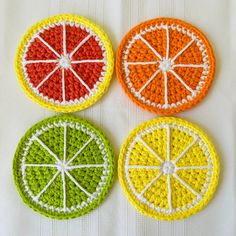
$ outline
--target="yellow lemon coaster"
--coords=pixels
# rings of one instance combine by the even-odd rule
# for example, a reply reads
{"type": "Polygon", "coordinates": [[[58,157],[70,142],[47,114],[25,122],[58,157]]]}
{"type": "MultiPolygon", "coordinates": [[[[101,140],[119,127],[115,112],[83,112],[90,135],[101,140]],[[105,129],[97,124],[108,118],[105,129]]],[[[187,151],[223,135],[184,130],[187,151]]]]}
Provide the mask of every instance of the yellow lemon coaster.
{"type": "Polygon", "coordinates": [[[219,160],[213,145],[205,133],[195,125],[187,121],[178,118],[168,117],[163,117],[146,122],[135,128],[128,137],[122,147],[119,158],[118,174],[123,189],[129,200],[137,210],[146,215],[161,220],[176,220],[184,218],[196,213],[206,206],[213,196],[218,182],[220,169],[219,160]]]}
{"type": "Polygon", "coordinates": [[[108,38],[104,31],[98,26],[84,17],[66,14],[54,16],[43,20],[31,27],[26,33],[21,41],[17,51],[15,65],[17,76],[21,86],[26,94],[35,102],[49,109],[60,112],[72,112],[84,109],[94,104],[105,92],[110,82],[112,76],[114,63],[112,47],[108,38]]]}

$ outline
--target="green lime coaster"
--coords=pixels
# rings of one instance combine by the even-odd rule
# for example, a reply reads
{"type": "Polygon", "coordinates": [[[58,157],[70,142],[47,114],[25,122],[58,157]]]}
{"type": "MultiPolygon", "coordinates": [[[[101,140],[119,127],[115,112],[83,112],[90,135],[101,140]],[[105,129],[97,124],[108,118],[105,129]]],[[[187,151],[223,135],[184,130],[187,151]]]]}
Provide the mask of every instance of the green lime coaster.
{"type": "Polygon", "coordinates": [[[15,183],[20,196],[27,205],[36,211],[48,217],[56,219],[66,219],[78,217],[87,213],[97,207],[106,196],[112,184],[114,173],[114,155],[110,143],[101,131],[85,120],[71,116],[59,115],[44,120],[34,125],[23,137],[18,145],[13,162],[13,174],[15,183]]]}

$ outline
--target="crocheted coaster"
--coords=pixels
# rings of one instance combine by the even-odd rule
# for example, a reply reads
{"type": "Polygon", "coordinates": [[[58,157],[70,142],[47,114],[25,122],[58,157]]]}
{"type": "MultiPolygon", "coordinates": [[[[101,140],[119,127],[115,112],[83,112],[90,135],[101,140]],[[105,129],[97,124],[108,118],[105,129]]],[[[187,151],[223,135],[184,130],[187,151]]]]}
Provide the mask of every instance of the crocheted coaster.
{"type": "Polygon", "coordinates": [[[78,118],[63,115],[65,116],[55,116],[40,122],[35,125],[24,135],[19,144],[16,151],[13,163],[13,173],[14,179],[18,192],[25,203],[36,211],[48,217],[59,219],[65,219],[74,218],[85,214],[97,207],[106,196],[111,186],[114,173],[114,156],[109,142],[105,137],[102,132],[86,121],[78,118]]]}
{"type": "Polygon", "coordinates": [[[105,92],[110,82],[112,75],[114,62],[112,48],[107,36],[101,28],[85,18],[79,16],[67,14],[55,16],[45,19],[30,28],[25,35],[20,43],[16,56],[15,67],[19,82],[25,93],[33,100],[39,104],[49,109],[62,112],[70,112],[82,110],[94,104],[105,92]]]}
{"type": "Polygon", "coordinates": [[[208,40],[199,30],[191,25],[180,20],[169,18],[159,18],[147,21],[135,27],[129,31],[123,39],[118,49],[116,67],[118,78],[123,88],[130,98],[138,105],[147,110],[160,114],[172,114],[189,109],[198,103],[206,94],[214,77],[215,67],[215,60],[212,49],[208,40]]]}
{"type": "Polygon", "coordinates": [[[123,145],[119,158],[118,171],[120,182],[128,198],[137,210],[144,214],[160,220],[176,220],[184,218],[196,213],[206,206],[213,196],[218,182],[220,167],[218,157],[212,144],[204,132],[196,126],[184,120],[176,118],[164,117],[146,122],[137,127],[129,136],[123,145]]]}

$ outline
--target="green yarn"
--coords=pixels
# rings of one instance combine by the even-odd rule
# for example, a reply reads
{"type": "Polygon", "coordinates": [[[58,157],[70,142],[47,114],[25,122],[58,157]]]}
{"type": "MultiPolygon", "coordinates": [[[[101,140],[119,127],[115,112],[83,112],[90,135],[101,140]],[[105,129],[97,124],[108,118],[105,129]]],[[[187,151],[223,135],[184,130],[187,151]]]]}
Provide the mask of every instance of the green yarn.
{"type": "Polygon", "coordinates": [[[36,211],[48,217],[56,219],[66,219],[78,217],[87,213],[97,207],[106,196],[111,186],[114,174],[114,155],[110,144],[102,132],[86,121],[82,119],[66,115],[59,115],[44,120],[34,125],[23,137],[18,145],[13,162],[13,174],[15,183],[20,196],[27,205],[36,211]]]}

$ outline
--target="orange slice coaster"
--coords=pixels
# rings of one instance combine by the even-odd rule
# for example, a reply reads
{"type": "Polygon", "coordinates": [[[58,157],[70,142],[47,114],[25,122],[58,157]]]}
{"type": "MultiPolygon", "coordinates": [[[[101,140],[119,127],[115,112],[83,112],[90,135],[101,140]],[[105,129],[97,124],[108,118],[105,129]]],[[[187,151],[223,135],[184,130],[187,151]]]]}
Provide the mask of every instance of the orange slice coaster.
{"type": "Polygon", "coordinates": [[[195,27],[178,19],[166,18],[157,18],[140,24],[129,31],[123,39],[119,47],[117,55],[116,68],[118,78],[123,88],[128,95],[136,104],[149,111],[160,114],[172,114],[189,109],[199,102],[206,94],[214,77],[215,69],[215,60],[212,48],[206,36],[195,27]]]}
{"type": "Polygon", "coordinates": [[[73,15],[58,15],[43,20],[30,28],[25,35],[22,40],[17,51],[15,65],[18,78],[21,85],[26,94],[36,102],[43,106],[56,111],[65,112],[71,112],[84,109],[93,104],[104,94],[109,84],[113,70],[113,54],[111,45],[108,38],[101,28],[85,18],[73,15]]]}

